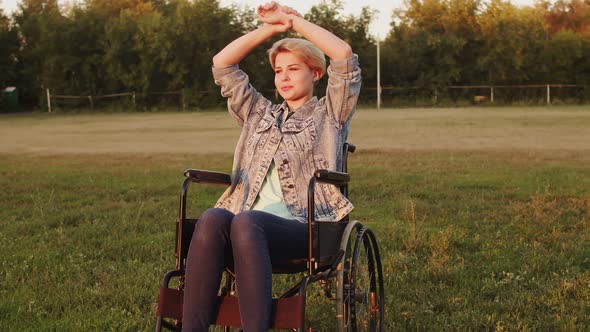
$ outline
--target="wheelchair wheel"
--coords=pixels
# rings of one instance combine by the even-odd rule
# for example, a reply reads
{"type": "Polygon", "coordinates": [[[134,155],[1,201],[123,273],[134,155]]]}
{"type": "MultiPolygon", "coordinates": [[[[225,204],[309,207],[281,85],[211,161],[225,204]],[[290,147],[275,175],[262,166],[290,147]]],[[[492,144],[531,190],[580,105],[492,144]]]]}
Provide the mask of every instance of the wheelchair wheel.
{"type": "Polygon", "coordinates": [[[375,237],[371,230],[358,224],[356,228],[356,237],[350,239],[344,264],[343,286],[344,326],[344,331],[383,331],[384,326],[384,301],[382,267],[379,253],[375,237]]]}

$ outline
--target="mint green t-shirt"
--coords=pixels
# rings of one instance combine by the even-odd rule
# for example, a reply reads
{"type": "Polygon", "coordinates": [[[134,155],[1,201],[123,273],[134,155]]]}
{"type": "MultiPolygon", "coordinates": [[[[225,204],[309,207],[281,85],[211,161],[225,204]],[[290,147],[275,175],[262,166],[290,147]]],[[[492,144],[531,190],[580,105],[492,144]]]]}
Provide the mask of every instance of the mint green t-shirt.
{"type": "Polygon", "coordinates": [[[257,198],[251,210],[257,210],[267,212],[286,219],[295,219],[288,210],[284,202],[278,172],[273,161],[270,166],[262,185],[257,198]]]}

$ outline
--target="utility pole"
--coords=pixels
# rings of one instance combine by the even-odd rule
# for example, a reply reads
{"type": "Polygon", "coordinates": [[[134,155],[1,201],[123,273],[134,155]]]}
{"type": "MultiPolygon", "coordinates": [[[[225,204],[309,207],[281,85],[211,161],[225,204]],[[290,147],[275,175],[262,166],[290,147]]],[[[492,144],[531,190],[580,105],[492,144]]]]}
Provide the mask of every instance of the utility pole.
{"type": "Polygon", "coordinates": [[[377,37],[377,109],[380,110],[381,102],[381,85],[380,80],[381,82],[380,71],[380,39],[381,38],[377,37]]]}

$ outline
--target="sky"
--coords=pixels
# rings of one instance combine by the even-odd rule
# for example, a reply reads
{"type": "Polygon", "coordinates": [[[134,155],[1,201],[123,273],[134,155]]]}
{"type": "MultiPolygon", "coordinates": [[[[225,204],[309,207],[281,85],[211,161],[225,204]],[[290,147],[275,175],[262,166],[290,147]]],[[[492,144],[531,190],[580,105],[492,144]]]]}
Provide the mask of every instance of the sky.
{"type": "MultiPolygon", "coordinates": [[[[344,7],[342,13],[346,15],[359,15],[363,6],[368,6],[378,11],[375,18],[370,27],[370,34],[375,37],[381,39],[385,38],[390,29],[391,14],[394,9],[403,8],[403,0],[343,0],[344,7]]],[[[319,4],[322,0],[283,0],[279,3],[292,7],[303,14],[307,13],[312,6],[319,4]]],[[[220,0],[221,6],[228,6],[233,3],[243,7],[255,9],[259,5],[266,3],[268,0],[220,0]]],[[[17,4],[20,0],[0,0],[0,7],[6,13],[10,13],[17,8],[17,4]]],[[[520,6],[533,4],[534,0],[512,0],[512,3],[520,6]]],[[[57,0],[62,3],[68,0],[57,0]]]]}

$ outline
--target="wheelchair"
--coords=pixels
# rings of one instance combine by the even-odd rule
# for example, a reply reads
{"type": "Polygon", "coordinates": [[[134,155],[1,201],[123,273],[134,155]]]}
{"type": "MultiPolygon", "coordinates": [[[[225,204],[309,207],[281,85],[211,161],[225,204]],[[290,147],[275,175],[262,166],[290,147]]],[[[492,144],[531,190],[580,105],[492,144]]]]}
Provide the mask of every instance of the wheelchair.
{"type": "MultiPolygon", "coordinates": [[[[313,220],[315,206],[314,199],[314,189],[317,183],[325,183],[338,186],[343,194],[348,197],[348,183],[350,178],[347,172],[348,153],[355,152],[355,145],[344,143],[341,172],[317,170],[309,181],[308,192],[308,208],[309,248],[308,257],[291,261],[272,267],[273,274],[281,273],[302,274],[301,280],[277,298],[273,298],[272,306],[271,328],[298,331],[317,331],[306,320],[306,292],[312,283],[318,282],[324,293],[336,306],[335,315],[336,325],[329,330],[346,331],[384,331],[384,290],[381,259],[375,235],[372,230],[355,220],[349,220],[348,216],[337,222],[322,222],[313,220]]],[[[201,183],[227,186],[231,185],[230,174],[201,170],[189,169],[184,172],[185,179],[181,187],[179,213],[176,223],[176,243],[175,248],[176,268],[166,273],[162,281],[157,306],[155,330],[158,332],[163,330],[180,331],[182,327],[182,315],[184,276],[188,249],[197,219],[187,218],[186,210],[188,186],[192,183],[201,183]],[[171,281],[174,277],[177,281],[176,285],[171,287],[171,281]]],[[[230,331],[241,326],[238,302],[239,290],[235,286],[235,274],[227,267],[218,292],[218,314],[211,324],[223,327],[223,331],[230,331]]]]}

